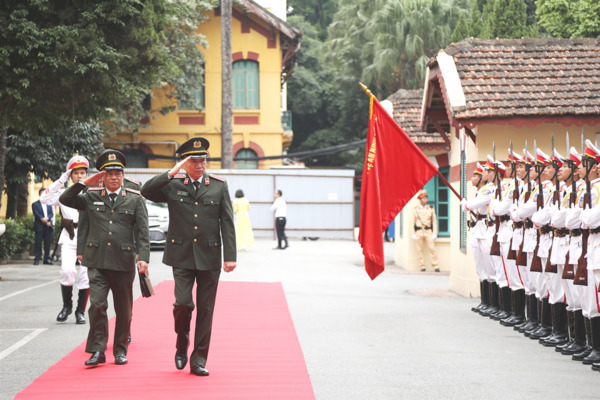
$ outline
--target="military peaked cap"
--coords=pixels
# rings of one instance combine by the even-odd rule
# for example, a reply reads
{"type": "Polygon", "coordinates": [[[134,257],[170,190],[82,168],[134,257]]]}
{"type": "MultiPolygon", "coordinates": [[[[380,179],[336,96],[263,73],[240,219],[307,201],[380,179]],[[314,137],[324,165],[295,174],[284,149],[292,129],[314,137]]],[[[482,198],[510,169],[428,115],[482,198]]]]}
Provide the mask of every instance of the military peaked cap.
{"type": "Polygon", "coordinates": [[[112,149],[107,149],[98,156],[96,163],[96,169],[99,171],[106,170],[110,170],[114,169],[123,170],[127,163],[126,158],[120,151],[112,149]]]}
{"type": "Polygon", "coordinates": [[[184,158],[188,157],[195,158],[208,158],[208,153],[207,151],[210,145],[209,141],[203,137],[193,137],[182,144],[176,151],[176,156],[180,158],[184,158]]]}

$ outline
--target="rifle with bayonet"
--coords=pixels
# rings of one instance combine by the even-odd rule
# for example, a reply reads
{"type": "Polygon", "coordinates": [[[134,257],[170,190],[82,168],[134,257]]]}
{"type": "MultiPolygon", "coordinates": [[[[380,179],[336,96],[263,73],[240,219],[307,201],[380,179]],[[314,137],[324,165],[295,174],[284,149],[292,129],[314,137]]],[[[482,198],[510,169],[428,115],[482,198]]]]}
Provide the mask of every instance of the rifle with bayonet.
{"type": "MultiPolygon", "coordinates": [[[[490,250],[490,255],[495,256],[501,256],[500,245],[498,239],[498,234],[500,226],[500,217],[495,215],[495,231],[493,236],[492,243],[490,250]]],[[[496,196],[501,203],[502,200],[502,191],[501,182],[498,163],[496,163],[495,152],[495,143],[493,143],[493,153],[494,169],[495,173],[494,178],[496,185],[496,196]]]]}
{"type": "MultiPolygon", "coordinates": [[[[538,184],[538,192],[536,200],[537,205],[536,210],[540,210],[544,206],[543,191],[543,186],[541,180],[541,174],[544,168],[543,164],[537,162],[537,148],[534,140],[534,147],[535,151],[534,155],[535,159],[534,167],[538,175],[536,179],[538,184]]],[[[542,264],[541,259],[538,254],[539,250],[540,236],[540,228],[536,232],[536,246],[533,253],[533,257],[530,269],[531,272],[543,272],[542,264]]]]}
{"type": "MultiPolygon", "coordinates": [[[[577,167],[576,162],[570,159],[569,135],[567,131],[566,135],[567,147],[567,153],[568,155],[566,160],[571,170],[568,180],[570,177],[571,181],[571,192],[569,196],[569,208],[576,207],[577,191],[577,181],[575,178],[575,172],[577,167]]],[[[575,270],[574,263],[570,261],[571,256],[569,251],[566,258],[565,265],[562,276],[562,279],[568,279],[573,280],[575,276],[575,270]]],[[[571,231],[569,236],[573,237],[573,231],[571,231]]]]}
{"type": "MultiPolygon", "coordinates": [[[[555,184],[555,190],[554,188],[552,203],[560,209],[560,190],[558,174],[558,160],[554,153],[555,153],[554,139],[554,135],[552,133],[552,145],[551,162],[553,165],[555,170],[554,175],[551,179],[555,184]]],[[[544,270],[545,272],[552,273],[557,273],[558,269],[557,265],[551,263],[552,249],[552,245],[549,250],[548,256],[544,270]]]]}
{"type": "MultiPolygon", "coordinates": [[[[523,204],[527,203],[531,195],[531,183],[529,174],[531,165],[528,159],[528,151],[527,142],[526,140],[524,154],[523,156],[525,161],[526,174],[525,177],[527,180],[527,191],[525,192],[523,204]]],[[[522,238],[517,255],[516,261],[516,265],[521,266],[527,266],[527,254],[523,250],[523,245],[524,247],[526,224],[527,220],[524,220],[522,230],[522,238]]]]}
{"type": "MultiPolygon", "coordinates": [[[[512,139],[510,142],[510,155],[511,169],[513,176],[514,174],[515,185],[512,202],[514,204],[518,204],[519,192],[519,188],[518,179],[516,171],[516,163],[513,150],[512,139]]],[[[512,247],[512,237],[509,244],[509,251],[506,259],[512,260],[516,260],[517,253],[512,247]]]]}
{"type": "MultiPolygon", "coordinates": [[[[587,286],[587,252],[589,233],[588,229],[582,229],[582,252],[577,264],[577,267],[575,271],[574,284],[587,286]]],[[[587,159],[585,155],[585,142],[583,128],[581,137],[582,147],[582,163],[584,163],[585,171],[585,192],[583,196],[583,205],[582,207],[585,211],[586,207],[591,208],[591,185],[589,179],[589,172],[593,166],[591,159],[587,159]]]]}

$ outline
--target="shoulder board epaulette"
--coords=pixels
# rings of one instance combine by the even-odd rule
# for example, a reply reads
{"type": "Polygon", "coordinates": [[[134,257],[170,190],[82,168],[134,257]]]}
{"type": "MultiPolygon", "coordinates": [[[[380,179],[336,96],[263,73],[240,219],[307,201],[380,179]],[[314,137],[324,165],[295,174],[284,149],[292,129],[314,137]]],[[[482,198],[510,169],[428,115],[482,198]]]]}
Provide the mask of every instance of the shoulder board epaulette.
{"type": "Polygon", "coordinates": [[[88,191],[97,191],[105,189],[102,187],[96,186],[94,187],[88,187],[88,191]]]}
{"type": "Polygon", "coordinates": [[[172,178],[176,178],[181,179],[186,178],[186,175],[184,174],[177,174],[172,178]]]}
{"type": "Polygon", "coordinates": [[[126,188],[124,189],[128,192],[134,193],[140,195],[141,195],[141,192],[138,190],[130,188],[126,188]]]}
{"type": "Polygon", "coordinates": [[[225,182],[226,180],[226,178],[221,176],[210,174],[209,175],[210,177],[220,181],[225,182]]]}
{"type": "Polygon", "coordinates": [[[136,184],[141,184],[141,182],[137,180],[131,178],[125,177],[125,179],[136,184]]]}

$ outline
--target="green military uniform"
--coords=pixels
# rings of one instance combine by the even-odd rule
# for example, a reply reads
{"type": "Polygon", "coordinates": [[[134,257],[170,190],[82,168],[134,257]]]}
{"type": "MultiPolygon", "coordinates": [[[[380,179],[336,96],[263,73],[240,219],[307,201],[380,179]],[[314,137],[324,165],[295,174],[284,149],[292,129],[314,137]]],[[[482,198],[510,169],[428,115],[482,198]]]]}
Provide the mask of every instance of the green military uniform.
{"type": "Polygon", "coordinates": [[[213,175],[205,174],[199,179],[199,187],[197,191],[191,178],[186,175],[177,175],[171,179],[166,172],[152,178],[143,185],[141,192],[150,201],[168,203],[170,220],[163,259],[163,263],[172,267],[176,286],[175,291],[176,300],[174,306],[175,330],[178,335],[178,349],[187,348],[187,340],[194,303],[192,297],[192,286],[197,283],[196,303],[198,309],[196,319],[194,346],[190,359],[190,365],[205,365],[209,348],[215,299],[222,262],[222,253],[226,261],[236,261],[236,244],[233,211],[227,184],[224,179],[213,175]]]}
{"type": "MultiPolygon", "coordinates": [[[[84,212],[80,212],[79,217],[77,237],[77,255],[82,255],[84,250],[86,246],[87,237],[89,230],[89,220],[87,212],[82,211],[84,212]]],[[[123,182],[123,186],[126,188],[133,189],[139,191],[141,188],[141,184],[139,181],[124,177],[123,182]]],[[[98,187],[103,187],[102,182],[98,187]]]]}
{"type": "Polygon", "coordinates": [[[148,262],[150,254],[148,219],[145,203],[138,191],[122,187],[113,204],[104,187],[93,187],[84,193],[80,193],[87,187],[80,183],[73,185],[60,196],[60,203],[89,213],[89,228],[85,244],[82,263],[87,266],[90,280],[90,329],[85,351],[92,353],[105,351],[108,338],[108,320],[106,312],[108,292],[112,289],[116,319],[113,350],[114,355],[127,353],[133,299],[132,286],[135,275],[135,257],[139,253],[139,260],[148,262]]]}

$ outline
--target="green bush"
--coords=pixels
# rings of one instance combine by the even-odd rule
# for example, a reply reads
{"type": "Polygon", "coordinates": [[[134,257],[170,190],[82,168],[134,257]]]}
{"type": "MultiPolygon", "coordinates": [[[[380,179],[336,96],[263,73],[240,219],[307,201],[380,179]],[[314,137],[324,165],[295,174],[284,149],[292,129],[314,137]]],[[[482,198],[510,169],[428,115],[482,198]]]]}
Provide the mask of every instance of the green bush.
{"type": "Polygon", "coordinates": [[[0,260],[4,260],[8,259],[14,255],[28,251],[33,246],[35,238],[33,227],[33,215],[30,214],[26,217],[21,217],[13,219],[7,219],[3,221],[6,225],[6,231],[0,238],[0,260]]]}

